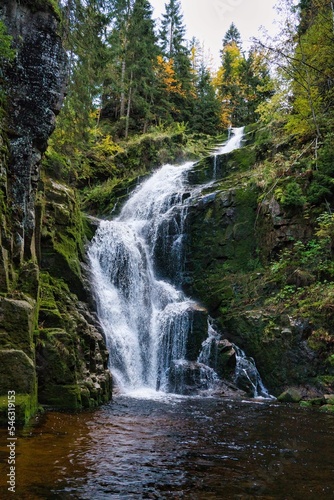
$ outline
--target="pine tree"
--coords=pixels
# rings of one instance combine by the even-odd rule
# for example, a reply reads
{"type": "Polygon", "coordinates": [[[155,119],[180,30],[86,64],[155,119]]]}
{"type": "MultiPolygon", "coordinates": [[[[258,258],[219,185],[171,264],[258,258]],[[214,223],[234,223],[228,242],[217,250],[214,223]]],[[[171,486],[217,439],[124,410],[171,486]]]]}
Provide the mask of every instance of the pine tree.
{"type": "Polygon", "coordinates": [[[190,124],[191,130],[202,133],[212,135],[216,135],[221,130],[220,115],[220,103],[216,95],[216,93],[212,83],[212,79],[209,71],[202,62],[198,72],[198,80],[196,84],[196,97],[193,115],[190,124]]]}
{"type": "Polygon", "coordinates": [[[234,44],[240,48],[241,50],[242,42],[240,33],[234,23],[232,22],[230,26],[223,39],[223,47],[225,47],[228,45],[234,44]]]}
{"type": "Polygon", "coordinates": [[[226,127],[231,125],[236,126],[244,124],[245,108],[245,95],[244,74],[246,70],[246,62],[241,49],[241,36],[233,22],[223,39],[223,48],[221,51],[221,58],[222,64],[218,71],[215,83],[220,98],[222,103],[222,108],[221,117],[223,126],[226,127]]]}
{"type": "Polygon", "coordinates": [[[155,89],[156,61],[159,52],[156,38],[154,30],[154,22],[152,18],[152,8],[148,0],[135,0],[130,19],[128,33],[129,42],[127,56],[129,85],[127,109],[127,118],[126,137],[128,134],[130,116],[132,117],[133,125],[136,130],[140,127],[144,133],[147,129],[148,125],[155,119],[154,112],[155,89]]]}
{"type": "Polygon", "coordinates": [[[109,21],[109,16],[106,8],[110,2],[98,0],[76,1],[69,0],[63,7],[63,14],[64,20],[62,24],[64,42],[68,55],[68,89],[63,108],[57,120],[57,128],[53,137],[53,142],[57,150],[66,155],[71,155],[79,144],[84,144],[88,139],[88,130],[92,123],[92,111],[100,100],[103,86],[105,68],[108,56],[104,40],[105,31],[109,21]]]}
{"type": "Polygon", "coordinates": [[[131,130],[139,132],[146,131],[149,125],[156,121],[154,105],[156,98],[156,73],[157,57],[159,53],[152,14],[152,8],[148,0],[118,0],[114,25],[109,38],[111,61],[108,69],[109,73],[105,83],[105,90],[103,102],[103,117],[109,117],[115,124],[115,134],[127,136],[131,130]]]}
{"type": "Polygon", "coordinates": [[[185,38],[186,29],[183,23],[183,16],[181,12],[181,5],[179,1],[175,0],[169,0],[169,3],[165,5],[165,12],[162,17],[160,33],[160,43],[163,57],[168,61],[173,61],[173,66],[177,80],[180,82],[183,93],[175,95],[175,108],[179,115],[180,121],[188,121],[192,114],[195,94],[194,87],[193,73],[191,68],[190,53],[185,38]]]}

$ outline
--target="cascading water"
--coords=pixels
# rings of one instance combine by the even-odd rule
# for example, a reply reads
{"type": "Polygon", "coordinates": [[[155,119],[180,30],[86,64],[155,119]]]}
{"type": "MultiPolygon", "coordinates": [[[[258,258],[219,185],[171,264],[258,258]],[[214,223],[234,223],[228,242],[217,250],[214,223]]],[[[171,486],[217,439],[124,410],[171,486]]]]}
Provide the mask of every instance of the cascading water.
{"type": "Polygon", "coordinates": [[[235,375],[234,379],[236,384],[254,397],[261,397],[270,398],[272,397],[268,392],[264,385],[258,372],[254,361],[252,357],[247,357],[244,351],[237,346],[233,345],[236,352],[236,364],[235,375]]]}
{"type": "MultiPolygon", "coordinates": [[[[187,175],[194,163],[187,163],[181,166],[164,165],[147,180],[138,187],[124,206],[118,218],[112,221],[102,221],[90,246],[88,254],[90,260],[99,318],[105,334],[110,355],[110,368],[120,390],[127,393],[144,389],[185,394],[191,392],[191,388],[208,389],[217,382],[218,377],[205,358],[205,341],[197,360],[188,361],[188,337],[192,334],[194,318],[200,307],[183,293],[181,288],[184,258],[184,228],[189,200],[198,193],[198,188],[191,188],[187,181],[187,175]]],[[[228,143],[223,146],[225,152],[231,151],[240,145],[243,129],[235,129],[234,134],[228,143]]],[[[209,328],[207,346],[212,342],[209,328]]]]}
{"type": "Polygon", "coordinates": [[[239,149],[244,133],[244,127],[237,128],[229,128],[228,140],[213,151],[214,159],[213,163],[214,167],[213,178],[216,179],[217,175],[217,156],[231,152],[235,149],[239,149]],[[232,132],[232,137],[231,135],[232,132]]]}
{"type": "Polygon", "coordinates": [[[183,292],[170,282],[178,283],[181,279],[182,271],[183,228],[186,206],[183,201],[187,194],[186,172],[192,167],[192,162],[179,167],[165,165],[141,186],[135,192],[125,205],[119,217],[113,221],[102,221],[89,250],[89,256],[94,279],[94,287],[97,300],[99,318],[105,333],[110,354],[110,367],[121,390],[132,390],[141,388],[168,391],[170,363],[184,360],[187,335],[191,327],[191,313],[195,303],[185,296],[183,292]]]}

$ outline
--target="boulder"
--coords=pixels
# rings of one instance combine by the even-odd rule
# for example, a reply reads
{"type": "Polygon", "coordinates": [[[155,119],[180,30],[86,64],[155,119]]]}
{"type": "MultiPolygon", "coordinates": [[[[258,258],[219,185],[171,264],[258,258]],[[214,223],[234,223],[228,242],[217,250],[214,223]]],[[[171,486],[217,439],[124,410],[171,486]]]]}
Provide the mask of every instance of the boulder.
{"type": "Polygon", "coordinates": [[[36,391],[36,379],[35,366],[33,360],[27,356],[27,354],[21,350],[11,349],[0,350],[0,378],[1,382],[0,389],[0,394],[7,395],[8,391],[15,391],[15,393],[28,394],[34,394],[36,391]]]}
{"type": "Polygon", "coordinates": [[[278,401],[282,402],[297,403],[301,401],[302,400],[302,396],[301,391],[296,388],[291,387],[278,396],[278,401]]]}

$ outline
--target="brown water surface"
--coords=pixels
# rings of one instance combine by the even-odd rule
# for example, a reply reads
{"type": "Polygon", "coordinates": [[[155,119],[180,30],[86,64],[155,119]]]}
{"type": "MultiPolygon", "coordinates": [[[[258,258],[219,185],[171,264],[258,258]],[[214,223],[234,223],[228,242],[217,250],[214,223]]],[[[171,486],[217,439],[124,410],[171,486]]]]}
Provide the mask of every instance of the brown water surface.
{"type": "Polygon", "coordinates": [[[74,414],[51,412],[45,414],[35,426],[18,437],[16,452],[16,494],[9,494],[6,484],[7,464],[6,432],[1,429],[1,459],[0,498],[41,499],[66,498],[83,499],[248,499],[334,499],[334,417],[317,411],[266,401],[255,402],[226,400],[209,398],[173,398],[163,401],[142,400],[118,396],[113,402],[93,412],[74,414]]]}

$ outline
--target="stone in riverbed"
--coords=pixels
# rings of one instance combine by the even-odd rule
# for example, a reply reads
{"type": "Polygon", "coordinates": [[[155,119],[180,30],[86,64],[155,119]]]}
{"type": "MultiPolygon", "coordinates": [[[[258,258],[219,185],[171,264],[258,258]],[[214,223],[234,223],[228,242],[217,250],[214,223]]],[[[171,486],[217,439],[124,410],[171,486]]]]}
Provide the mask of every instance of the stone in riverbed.
{"type": "Polygon", "coordinates": [[[324,397],[324,399],[326,403],[326,405],[334,405],[334,394],[325,394],[324,397]]]}
{"type": "Polygon", "coordinates": [[[302,396],[299,390],[295,388],[288,388],[287,390],[283,392],[280,396],[277,397],[278,401],[283,402],[298,403],[302,400],[302,396]]]}
{"type": "Polygon", "coordinates": [[[320,407],[320,411],[325,412],[327,412],[334,413],[334,405],[330,404],[326,404],[320,407]]]}

